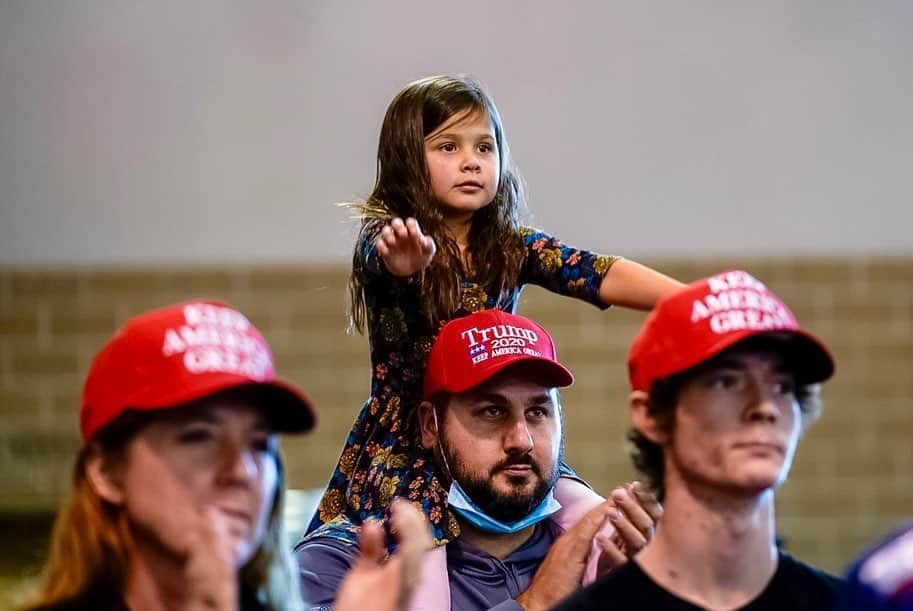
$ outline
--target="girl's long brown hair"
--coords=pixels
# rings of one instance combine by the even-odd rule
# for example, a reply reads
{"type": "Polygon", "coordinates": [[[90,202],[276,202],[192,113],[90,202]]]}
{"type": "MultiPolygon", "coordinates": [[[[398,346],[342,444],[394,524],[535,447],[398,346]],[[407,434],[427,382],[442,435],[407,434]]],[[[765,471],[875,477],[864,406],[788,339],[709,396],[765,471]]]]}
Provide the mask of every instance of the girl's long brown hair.
{"type": "MultiPolygon", "coordinates": [[[[97,494],[89,481],[86,470],[89,458],[96,452],[101,452],[112,460],[122,460],[126,445],[143,423],[161,413],[126,412],[99,434],[96,440],[82,448],[74,466],[72,491],[68,500],[59,512],[52,531],[48,560],[42,571],[42,583],[37,597],[25,610],[36,610],[93,595],[122,596],[125,590],[129,559],[136,551],[126,515],[122,508],[108,503],[97,494]]],[[[240,571],[239,583],[270,611],[303,610],[296,567],[282,519],[284,481],[282,463],[277,455],[278,481],[266,534],[256,553],[240,571]]]]}
{"type": "Polygon", "coordinates": [[[419,288],[433,326],[450,318],[460,307],[460,283],[468,274],[488,292],[504,300],[517,282],[523,260],[520,220],[526,206],[523,184],[511,161],[509,148],[498,111],[491,99],[477,82],[465,77],[433,76],[411,83],[397,95],[389,105],[381,129],[377,157],[377,174],[374,189],[364,204],[354,205],[361,221],[361,236],[355,250],[349,285],[352,324],[360,333],[364,331],[367,312],[364,293],[367,261],[362,247],[364,239],[373,240],[382,226],[392,218],[416,218],[424,232],[435,240],[437,252],[431,264],[418,278],[419,288]],[[433,195],[424,152],[424,138],[453,116],[464,113],[469,116],[477,112],[485,113],[492,123],[500,161],[499,185],[494,200],[473,214],[466,251],[472,255],[464,259],[453,236],[447,228],[440,206],[433,195]]]}

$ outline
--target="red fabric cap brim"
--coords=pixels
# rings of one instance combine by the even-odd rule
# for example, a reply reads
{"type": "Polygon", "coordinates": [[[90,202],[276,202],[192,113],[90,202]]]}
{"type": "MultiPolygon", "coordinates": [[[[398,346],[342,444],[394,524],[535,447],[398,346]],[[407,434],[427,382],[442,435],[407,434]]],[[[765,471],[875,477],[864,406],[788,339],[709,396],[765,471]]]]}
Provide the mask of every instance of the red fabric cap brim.
{"type": "Polygon", "coordinates": [[[661,368],[645,382],[644,387],[637,390],[649,390],[649,386],[655,380],[680,373],[698,365],[747,340],[764,338],[783,343],[782,351],[788,360],[788,365],[799,384],[811,384],[825,381],[831,377],[835,370],[834,360],[830,352],[818,338],[801,329],[766,331],[747,330],[727,334],[714,344],[704,350],[702,354],[687,362],[679,363],[675,371],[662,371],[661,368]]]}
{"type": "Polygon", "coordinates": [[[139,392],[125,401],[112,418],[99,422],[88,423],[83,433],[84,439],[90,439],[101,429],[108,425],[126,410],[137,410],[148,411],[172,408],[232,389],[260,388],[268,397],[266,403],[271,424],[276,432],[285,433],[302,433],[310,430],[316,425],[316,414],[312,402],[298,390],[286,382],[279,380],[264,382],[255,382],[246,377],[229,374],[207,376],[206,380],[192,386],[183,386],[171,393],[163,393],[157,388],[148,388],[149,397],[139,392]]]}
{"type": "Polygon", "coordinates": [[[519,356],[509,359],[501,359],[482,366],[477,366],[473,371],[473,375],[456,383],[448,384],[446,388],[433,389],[432,395],[444,391],[452,393],[460,393],[465,392],[482,384],[508,368],[514,367],[519,365],[533,373],[533,378],[544,386],[561,388],[570,386],[574,383],[574,378],[570,371],[561,364],[546,358],[531,356],[519,356]]]}

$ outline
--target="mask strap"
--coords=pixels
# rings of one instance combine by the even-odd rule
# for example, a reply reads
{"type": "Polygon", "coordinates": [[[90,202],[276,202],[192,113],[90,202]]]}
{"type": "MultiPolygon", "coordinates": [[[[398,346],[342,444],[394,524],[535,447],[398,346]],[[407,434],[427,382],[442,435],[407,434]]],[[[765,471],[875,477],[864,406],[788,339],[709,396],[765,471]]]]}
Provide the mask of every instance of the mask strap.
{"type": "Polygon", "coordinates": [[[432,406],[432,413],[434,421],[438,444],[442,459],[447,472],[447,476],[451,481],[455,481],[442,445],[441,438],[441,434],[438,419],[436,413],[436,406],[432,406]]]}

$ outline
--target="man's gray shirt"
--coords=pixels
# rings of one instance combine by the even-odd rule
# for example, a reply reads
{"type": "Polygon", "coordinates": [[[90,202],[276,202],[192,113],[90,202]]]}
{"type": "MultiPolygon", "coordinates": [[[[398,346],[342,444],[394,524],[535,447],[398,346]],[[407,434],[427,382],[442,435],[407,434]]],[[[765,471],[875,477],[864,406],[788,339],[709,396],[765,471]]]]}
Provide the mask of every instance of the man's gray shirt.
{"type": "MultiPolygon", "coordinates": [[[[556,538],[560,535],[560,529],[547,519],[536,526],[532,535],[524,544],[504,559],[498,559],[465,543],[459,539],[447,545],[447,560],[452,611],[518,611],[522,609],[515,599],[528,588],[536,571],[556,538]]],[[[329,609],[342,580],[356,558],[357,548],[349,543],[328,537],[309,538],[298,544],[295,551],[300,570],[302,593],[315,609],[329,609]]]]}

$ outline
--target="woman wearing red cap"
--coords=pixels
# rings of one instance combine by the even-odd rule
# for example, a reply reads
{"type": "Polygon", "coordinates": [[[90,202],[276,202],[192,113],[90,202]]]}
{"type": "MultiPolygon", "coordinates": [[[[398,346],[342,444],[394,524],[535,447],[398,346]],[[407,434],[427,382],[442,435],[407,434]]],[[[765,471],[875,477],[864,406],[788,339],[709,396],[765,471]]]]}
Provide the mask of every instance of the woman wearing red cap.
{"type": "MultiPolygon", "coordinates": [[[[73,490],[55,525],[43,587],[31,610],[199,610],[286,610],[303,608],[294,564],[282,522],[283,477],[276,433],[308,431],[314,424],[312,404],[294,388],[277,380],[269,348],[260,333],[238,312],[219,303],[192,302],[149,312],[132,319],[96,356],[85,384],[80,415],[84,443],[75,463],[73,490]]],[[[377,562],[382,546],[380,529],[368,526],[363,542],[368,550],[340,591],[341,608],[389,609],[406,599],[421,549],[431,541],[417,509],[398,505],[393,517],[401,531],[418,535],[403,544],[403,556],[381,568],[377,562]],[[357,599],[370,591],[372,605],[357,599]]]]}

